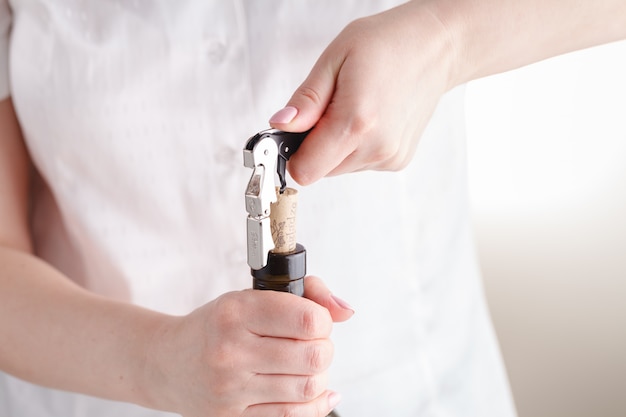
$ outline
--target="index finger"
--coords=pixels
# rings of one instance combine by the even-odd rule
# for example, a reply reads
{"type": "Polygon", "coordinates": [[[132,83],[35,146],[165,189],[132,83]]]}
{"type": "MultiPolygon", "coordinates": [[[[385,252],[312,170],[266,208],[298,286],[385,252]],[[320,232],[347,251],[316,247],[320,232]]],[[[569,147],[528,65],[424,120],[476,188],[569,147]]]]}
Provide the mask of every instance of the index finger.
{"type": "Polygon", "coordinates": [[[310,300],[287,293],[273,291],[247,290],[248,296],[248,304],[246,310],[246,326],[249,331],[260,336],[264,336],[305,340],[315,340],[329,337],[332,329],[332,319],[327,309],[310,300]]]}

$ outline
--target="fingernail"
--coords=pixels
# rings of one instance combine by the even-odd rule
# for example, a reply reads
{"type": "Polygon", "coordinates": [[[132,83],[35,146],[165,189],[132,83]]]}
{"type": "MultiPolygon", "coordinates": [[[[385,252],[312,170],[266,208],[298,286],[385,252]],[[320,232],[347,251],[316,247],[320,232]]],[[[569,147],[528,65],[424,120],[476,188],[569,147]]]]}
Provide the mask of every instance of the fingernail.
{"type": "Polygon", "coordinates": [[[288,106],[276,112],[270,119],[269,122],[272,123],[283,124],[290,123],[294,119],[298,112],[298,109],[292,106],[288,106]]]}
{"type": "Polygon", "coordinates": [[[331,392],[328,397],[328,405],[330,410],[332,410],[339,404],[341,400],[341,396],[339,393],[335,392],[331,392]]]}
{"type": "Polygon", "coordinates": [[[331,294],[331,298],[334,300],[337,305],[343,309],[350,310],[354,313],[355,310],[354,309],[349,303],[342,299],[338,297],[333,294],[331,294]]]}

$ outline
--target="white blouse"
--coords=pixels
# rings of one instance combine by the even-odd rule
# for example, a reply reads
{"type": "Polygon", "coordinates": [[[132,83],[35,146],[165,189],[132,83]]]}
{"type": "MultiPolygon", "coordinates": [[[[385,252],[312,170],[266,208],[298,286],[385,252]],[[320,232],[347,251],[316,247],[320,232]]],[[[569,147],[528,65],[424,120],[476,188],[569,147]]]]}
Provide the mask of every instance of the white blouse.
{"type": "MultiPolygon", "coordinates": [[[[252,171],[242,166],[242,146],[251,135],[267,127],[268,116],[283,106],[328,43],[351,19],[393,7],[395,1],[177,0],[0,0],[0,95],[11,95],[31,154],[41,177],[34,198],[33,230],[37,253],[88,290],[171,314],[185,314],[225,292],[250,287],[251,279],[246,261],[244,189],[252,171]]],[[[401,173],[368,172],[329,178],[299,190],[298,241],[308,248],[309,272],[322,277],[336,294],[348,300],[358,312],[349,322],[336,325],[333,336],[337,348],[330,385],[344,396],[339,408],[342,416],[421,416],[506,417],[514,414],[502,365],[485,304],[473,250],[467,210],[462,88],[445,96],[424,135],[413,163],[401,173]]],[[[36,386],[0,372],[0,417],[166,416],[170,414],[36,386]]]]}

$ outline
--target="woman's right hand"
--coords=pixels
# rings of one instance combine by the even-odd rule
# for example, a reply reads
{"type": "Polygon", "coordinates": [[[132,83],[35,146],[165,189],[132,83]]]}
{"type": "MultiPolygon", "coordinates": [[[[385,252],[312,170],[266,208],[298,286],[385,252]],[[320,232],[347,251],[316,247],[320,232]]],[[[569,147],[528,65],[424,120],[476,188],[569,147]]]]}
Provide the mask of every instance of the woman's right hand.
{"type": "Polygon", "coordinates": [[[333,296],[318,278],[308,277],[304,298],[280,292],[249,290],[227,293],[184,317],[169,318],[156,334],[145,365],[146,386],[151,406],[180,413],[186,417],[221,416],[240,416],[251,417],[273,415],[312,416],[326,416],[339,401],[339,395],[327,389],[327,370],[333,357],[333,346],[329,338],[333,321],[347,320],[353,313],[351,308],[333,296]]]}

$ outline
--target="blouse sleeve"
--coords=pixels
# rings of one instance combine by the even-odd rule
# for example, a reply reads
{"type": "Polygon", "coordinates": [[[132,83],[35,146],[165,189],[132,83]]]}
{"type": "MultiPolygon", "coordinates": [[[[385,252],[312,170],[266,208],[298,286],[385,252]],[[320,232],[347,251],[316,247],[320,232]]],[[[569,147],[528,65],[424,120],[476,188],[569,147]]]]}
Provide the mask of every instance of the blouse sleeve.
{"type": "Polygon", "coordinates": [[[10,95],[9,70],[9,45],[11,28],[12,16],[11,10],[8,3],[8,0],[0,0],[0,100],[4,99],[10,95]]]}

